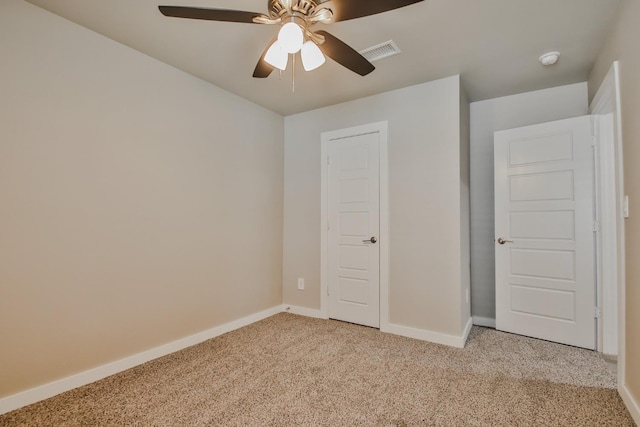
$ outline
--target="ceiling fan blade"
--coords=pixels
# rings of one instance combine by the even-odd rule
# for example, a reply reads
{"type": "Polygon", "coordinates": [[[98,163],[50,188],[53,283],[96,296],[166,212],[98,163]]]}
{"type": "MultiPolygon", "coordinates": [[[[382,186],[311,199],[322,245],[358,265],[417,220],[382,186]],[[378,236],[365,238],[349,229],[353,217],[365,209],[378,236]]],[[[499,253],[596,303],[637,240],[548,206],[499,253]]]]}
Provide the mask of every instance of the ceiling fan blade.
{"type": "Polygon", "coordinates": [[[348,20],[376,14],[396,9],[420,2],[425,0],[317,0],[318,8],[329,8],[333,13],[333,17],[332,21],[336,22],[348,20]]]}
{"type": "Polygon", "coordinates": [[[169,17],[174,17],[195,19],[232,22],[245,23],[254,23],[253,19],[264,15],[260,13],[225,9],[215,9],[188,7],[172,6],[159,6],[159,9],[162,14],[169,17]]]}
{"type": "Polygon", "coordinates": [[[315,33],[322,36],[325,38],[325,42],[319,46],[323,53],[345,67],[362,76],[364,76],[372,72],[375,68],[370,62],[359,53],[336,37],[324,31],[318,31],[315,33]]]}
{"type": "Polygon", "coordinates": [[[255,68],[253,75],[254,78],[265,78],[269,76],[274,69],[274,67],[267,63],[264,59],[267,52],[271,46],[277,39],[276,37],[272,40],[271,40],[263,52],[255,68]]]}

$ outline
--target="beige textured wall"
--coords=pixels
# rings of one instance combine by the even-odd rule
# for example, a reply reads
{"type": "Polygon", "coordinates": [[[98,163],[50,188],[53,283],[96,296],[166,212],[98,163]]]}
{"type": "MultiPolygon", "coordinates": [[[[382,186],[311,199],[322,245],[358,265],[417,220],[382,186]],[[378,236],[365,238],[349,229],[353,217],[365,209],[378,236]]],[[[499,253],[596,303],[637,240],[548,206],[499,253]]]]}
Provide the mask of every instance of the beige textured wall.
{"type": "Polygon", "coordinates": [[[320,303],[320,136],[323,132],[386,120],[389,124],[390,258],[390,323],[459,336],[461,331],[460,318],[461,279],[460,254],[460,112],[459,77],[455,76],[334,106],[286,117],[285,122],[285,195],[284,218],[284,303],[319,310],[320,303]],[[302,291],[295,289],[298,276],[306,279],[306,289],[302,291]]]}
{"type": "Polygon", "coordinates": [[[282,304],[283,117],[19,0],[0,1],[0,241],[0,398],[282,304]]]}
{"type": "Polygon", "coordinates": [[[640,36],[640,0],[624,0],[620,11],[618,20],[601,52],[593,69],[589,81],[589,90],[592,97],[596,92],[614,60],[620,60],[620,74],[624,168],[624,191],[629,196],[631,216],[625,222],[626,266],[626,330],[625,334],[626,350],[625,354],[626,366],[626,375],[625,382],[629,391],[634,397],[636,404],[640,404],[640,265],[640,191],[640,93],[640,51],[637,44],[640,36]]]}

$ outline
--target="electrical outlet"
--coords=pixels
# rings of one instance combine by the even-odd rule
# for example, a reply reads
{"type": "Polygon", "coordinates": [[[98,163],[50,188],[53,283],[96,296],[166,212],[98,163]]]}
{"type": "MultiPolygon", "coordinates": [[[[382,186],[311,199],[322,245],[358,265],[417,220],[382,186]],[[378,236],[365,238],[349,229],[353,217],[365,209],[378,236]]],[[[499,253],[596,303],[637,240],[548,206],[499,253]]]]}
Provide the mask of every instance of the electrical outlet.
{"type": "Polygon", "coordinates": [[[304,278],[298,278],[298,282],[297,286],[298,290],[304,290],[305,288],[304,278]]]}

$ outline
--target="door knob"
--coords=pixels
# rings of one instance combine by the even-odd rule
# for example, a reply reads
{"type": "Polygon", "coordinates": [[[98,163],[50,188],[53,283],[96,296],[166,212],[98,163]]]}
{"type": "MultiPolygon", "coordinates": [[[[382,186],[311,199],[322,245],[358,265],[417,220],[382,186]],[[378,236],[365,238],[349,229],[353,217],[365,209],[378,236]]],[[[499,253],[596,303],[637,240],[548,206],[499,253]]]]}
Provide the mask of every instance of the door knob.
{"type": "Polygon", "coordinates": [[[361,242],[366,243],[376,243],[377,241],[376,237],[372,237],[369,239],[364,240],[361,242]]]}
{"type": "Polygon", "coordinates": [[[500,245],[504,245],[506,243],[511,243],[514,241],[512,240],[506,240],[501,237],[500,236],[497,240],[497,241],[500,245]]]}

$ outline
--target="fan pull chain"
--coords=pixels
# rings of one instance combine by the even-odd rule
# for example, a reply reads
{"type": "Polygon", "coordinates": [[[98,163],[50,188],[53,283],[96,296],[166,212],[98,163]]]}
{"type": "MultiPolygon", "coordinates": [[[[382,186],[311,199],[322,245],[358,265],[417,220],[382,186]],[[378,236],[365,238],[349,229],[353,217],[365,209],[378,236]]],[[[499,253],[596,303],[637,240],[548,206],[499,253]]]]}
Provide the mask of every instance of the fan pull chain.
{"type": "Polygon", "coordinates": [[[295,93],[295,77],[296,59],[296,54],[292,54],[292,93],[295,93]]]}

